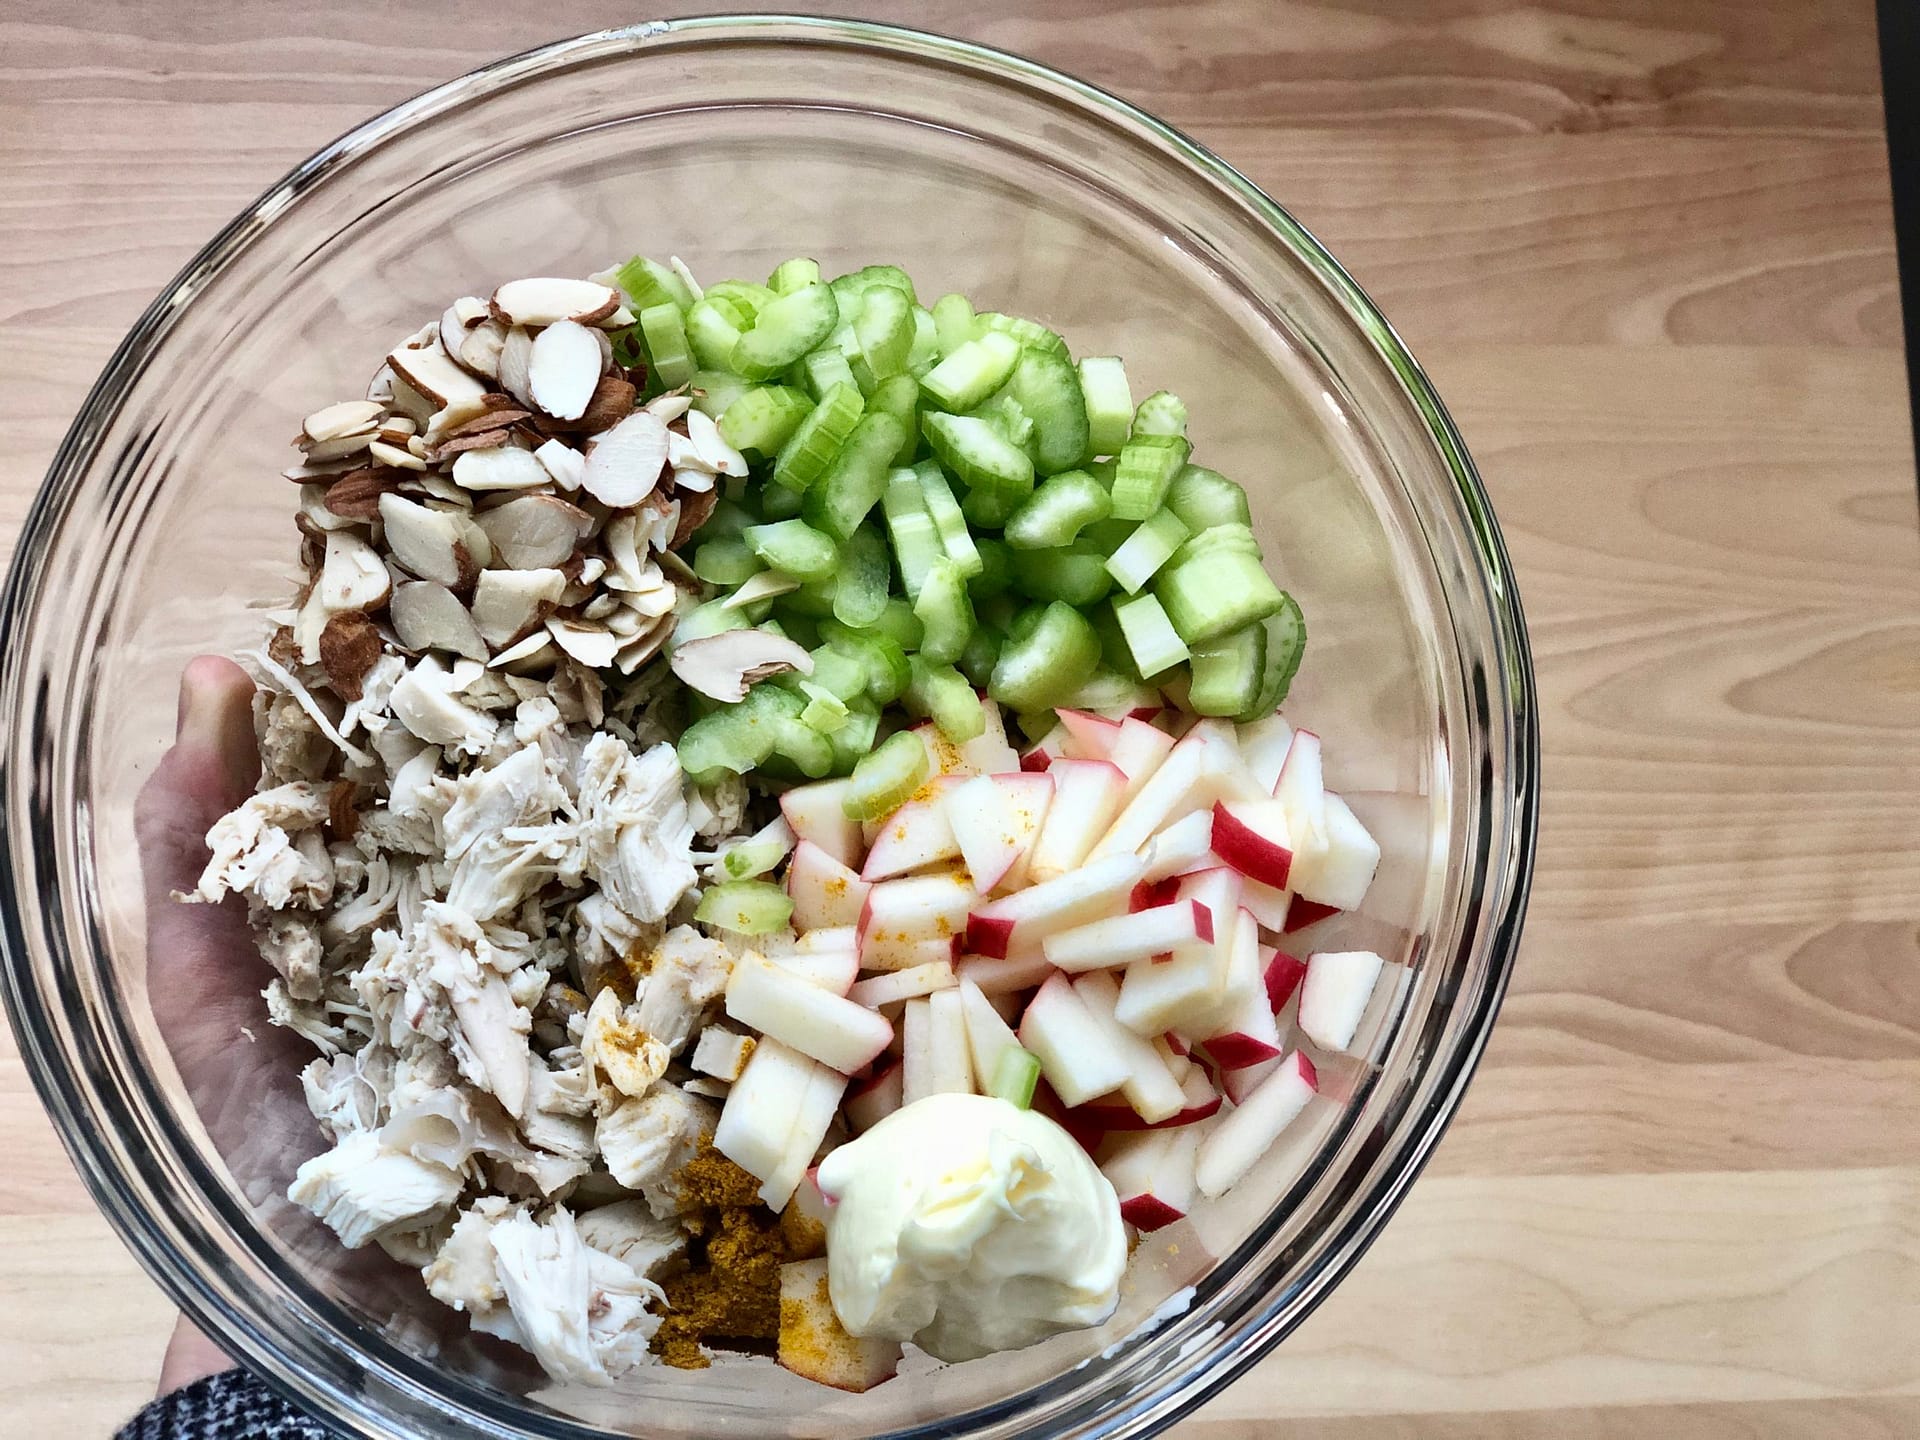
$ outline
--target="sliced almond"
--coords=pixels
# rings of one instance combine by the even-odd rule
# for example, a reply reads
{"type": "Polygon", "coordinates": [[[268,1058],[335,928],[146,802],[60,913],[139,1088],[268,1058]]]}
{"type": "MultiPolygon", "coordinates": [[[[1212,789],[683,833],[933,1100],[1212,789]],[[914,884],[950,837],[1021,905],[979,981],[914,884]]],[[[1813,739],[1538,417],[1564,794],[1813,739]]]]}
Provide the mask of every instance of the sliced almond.
{"type": "Polygon", "coordinates": [[[637,316],[624,304],[620,304],[607,316],[596,323],[602,328],[610,331],[626,328],[636,323],[637,316]]]}
{"type": "Polygon", "coordinates": [[[568,319],[591,325],[611,315],[620,303],[620,296],[609,287],[590,280],[548,277],[536,277],[513,281],[499,287],[491,297],[490,308],[494,318],[513,326],[544,326],[568,319]]]}
{"type": "Polygon", "coordinates": [[[582,583],[591,585],[599,580],[607,571],[606,562],[598,556],[583,558],[575,578],[582,583]]]}
{"type": "Polygon", "coordinates": [[[345,523],[379,519],[379,498],[396,488],[399,477],[390,469],[365,468],[353,471],[335,481],[324,493],[324,509],[345,523]]]}
{"type": "Polygon", "coordinates": [[[395,446],[377,438],[368,447],[369,457],[376,462],[397,469],[423,471],[427,469],[427,462],[402,446],[395,446]]]}
{"type": "Polygon", "coordinates": [[[600,597],[611,602],[603,621],[607,629],[621,640],[623,645],[651,629],[656,621],[660,618],[658,614],[649,614],[625,605],[620,605],[612,595],[600,597]]]}
{"type": "Polygon", "coordinates": [[[634,506],[654,491],[667,459],[667,429],[658,417],[640,410],[594,438],[587,449],[582,484],[587,493],[608,506],[619,508],[634,506]]]}
{"type": "Polygon", "coordinates": [[[346,457],[333,460],[315,463],[307,463],[289,467],[280,472],[285,479],[302,484],[328,481],[359,467],[357,459],[346,457]]]}
{"type": "Polygon", "coordinates": [[[704,457],[692,437],[670,428],[668,438],[668,463],[677,477],[687,471],[698,471],[711,476],[719,474],[716,466],[704,457]]]}
{"type": "Polygon", "coordinates": [[[655,414],[665,423],[670,423],[684,416],[692,406],[692,397],[682,389],[657,396],[648,402],[645,408],[651,413],[655,414]]]}
{"type": "Polygon", "coordinates": [[[408,437],[406,441],[406,447],[410,453],[418,458],[425,459],[431,459],[431,449],[427,444],[423,436],[416,433],[408,437]]]}
{"type": "Polygon", "coordinates": [[[545,467],[530,451],[510,446],[466,451],[456,457],[452,471],[454,481],[463,488],[472,492],[529,489],[550,484],[550,477],[545,467]]]}
{"type": "MultiPolygon", "coordinates": [[[[476,417],[487,413],[486,396],[484,392],[477,396],[469,395],[448,403],[431,416],[420,435],[412,438],[421,442],[423,446],[437,445],[447,432],[476,417]]],[[[410,439],[409,448],[413,447],[410,439]]]]}
{"type": "Polygon", "coordinates": [[[763,570],[756,573],[720,602],[720,609],[742,609],[757,602],[773,598],[799,589],[802,582],[788,573],[777,570],[763,570]]]}
{"type": "Polygon", "coordinates": [[[308,415],[301,426],[306,439],[314,443],[376,429],[385,413],[385,407],[373,400],[339,402],[308,415]]]}
{"type": "Polygon", "coordinates": [[[695,300],[704,298],[704,287],[695,279],[690,268],[675,254],[669,258],[669,266],[681,280],[695,300]]]}
{"type": "Polygon", "coordinates": [[[460,364],[477,374],[490,379],[497,378],[509,328],[488,318],[468,331],[455,354],[460,364]]]}
{"type": "Polygon", "coordinates": [[[388,415],[380,423],[376,431],[376,438],[389,444],[404,446],[417,432],[418,427],[410,417],[402,415],[388,415]]]}
{"type": "Polygon", "coordinates": [[[499,448],[508,444],[512,437],[511,427],[500,427],[469,432],[443,439],[431,452],[435,461],[442,461],[468,451],[499,448]]]}
{"type": "Polygon", "coordinates": [[[741,629],[683,642],[674,649],[669,662],[673,673],[698,692],[727,704],[740,702],[753,682],[789,670],[811,675],[814,661],[807,651],[787,638],[757,629],[741,629]]]}
{"type": "Polygon", "coordinates": [[[578,429],[593,434],[608,430],[633,413],[637,390],[630,382],[617,375],[605,375],[598,379],[591,399],[577,425],[578,429]]]}
{"type": "Polygon", "coordinates": [[[476,515],[476,524],[487,535],[500,562],[513,570],[536,569],[557,566],[572,554],[578,540],[591,528],[591,518],[576,506],[552,495],[525,495],[476,515]]]}
{"type": "Polygon", "coordinates": [[[605,629],[555,617],[547,620],[546,629],[560,649],[583,665],[596,670],[612,666],[620,647],[620,639],[605,629]]]}
{"type": "Polygon", "coordinates": [[[484,569],[493,563],[494,551],[491,537],[476,523],[476,517],[470,514],[463,516],[462,534],[459,547],[466,552],[471,562],[471,574],[464,570],[461,579],[456,588],[464,590],[471,586],[479,570],[484,569]]]}
{"type": "Polygon", "coordinates": [[[675,468],[671,473],[672,484],[676,492],[681,492],[693,495],[706,494],[714,491],[720,477],[713,473],[700,470],[675,468]]]}
{"type": "Polygon", "coordinates": [[[355,612],[335,614],[328,620],[319,637],[319,661],[335,691],[348,701],[360,699],[365,676],[380,656],[382,645],[378,630],[365,613],[355,612]]]}
{"type": "Polygon", "coordinates": [[[603,369],[599,333],[573,320],[562,319],[545,327],[534,340],[529,362],[529,391],[536,405],[547,414],[566,421],[581,418],[592,400],[603,369]]]}
{"type": "Polygon", "coordinates": [[[532,452],[562,489],[570,491],[579,490],[584,476],[585,462],[584,456],[560,440],[556,438],[546,440],[532,452]]]}
{"type": "Polygon", "coordinates": [[[430,471],[423,473],[408,473],[401,484],[402,491],[411,494],[423,494],[432,498],[463,509],[472,509],[474,497],[454,483],[449,476],[430,471]]]}
{"type": "Polygon", "coordinates": [[[450,356],[457,356],[471,328],[489,316],[487,302],[476,297],[462,297],[446,309],[439,323],[438,337],[443,348],[450,356]]]}
{"type": "Polygon", "coordinates": [[[396,587],[389,603],[389,612],[395,632],[404,646],[415,652],[436,649],[484,662],[490,653],[466,606],[445,586],[425,581],[415,581],[396,587]]]}
{"type": "Polygon", "coordinates": [[[367,400],[385,404],[394,398],[394,374],[390,367],[383,362],[368,383],[365,394],[367,400]]]}
{"type": "Polygon", "coordinates": [[[390,403],[394,410],[415,421],[417,427],[424,427],[439,407],[435,401],[419,392],[403,378],[393,375],[390,381],[390,403]]]}
{"type": "Polygon", "coordinates": [[[383,525],[385,542],[395,561],[411,575],[450,587],[460,585],[463,567],[456,549],[464,534],[466,517],[417,504],[393,493],[380,496],[379,511],[383,525]]]}
{"type": "Polygon", "coordinates": [[[419,394],[442,408],[463,402],[478,403],[486,393],[485,387],[472,375],[455,363],[437,341],[432,346],[418,349],[397,349],[389,354],[388,362],[398,377],[419,394]]]}
{"type": "Polygon", "coordinates": [[[330,612],[360,611],[375,608],[386,600],[391,585],[385,566],[378,553],[367,541],[352,531],[341,530],[328,532],[318,591],[322,605],[330,612]]]}
{"type": "Polygon", "coordinates": [[[478,576],[471,603],[471,614],[481,635],[493,646],[510,645],[542,622],[565,590],[567,580],[559,569],[523,569],[515,570],[485,570],[478,576]]]}
{"type": "Polygon", "coordinates": [[[724,440],[718,431],[717,422],[703,411],[690,410],[685,417],[689,435],[708,468],[719,474],[734,477],[745,477],[748,473],[748,466],[744,456],[724,440]]]}
{"type": "Polygon", "coordinates": [[[515,327],[506,331],[496,370],[496,379],[503,390],[529,408],[533,407],[529,372],[534,338],[525,328],[515,327]]]}
{"type": "Polygon", "coordinates": [[[616,660],[617,668],[624,674],[631,674],[647,661],[656,655],[672,634],[674,627],[672,618],[662,618],[650,629],[626,644],[619,652],[616,660]]]}
{"type": "Polygon", "coordinates": [[[509,669],[518,675],[541,666],[551,664],[558,658],[559,652],[545,628],[539,628],[503,650],[490,661],[490,667],[509,669]]]}
{"type": "Polygon", "coordinates": [[[680,497],[680,508],[676,523],[663,549],[678,549],[709,519],[717,506],[718,494],[711,490],[704,493],[687,494],[680,497]]]}
{"type": "Polygon", "coordinates": [[[373,440],[375,432],[370,428],[349,434],[336,436],[321,441],[304,444],[302,448],[308,463],[322,463],[327,461],[341,459],[364,452],[373,440]]]}
{"type": "Polygon", "coordinates": [[[298,520],[303,523],[303,534],[307,524],[322,532],[349,528],[359,520],[373,517],[354,517],[341,514],[330,509],[325,501],[332,487],[314,482],[301,487],[298,520]]]}

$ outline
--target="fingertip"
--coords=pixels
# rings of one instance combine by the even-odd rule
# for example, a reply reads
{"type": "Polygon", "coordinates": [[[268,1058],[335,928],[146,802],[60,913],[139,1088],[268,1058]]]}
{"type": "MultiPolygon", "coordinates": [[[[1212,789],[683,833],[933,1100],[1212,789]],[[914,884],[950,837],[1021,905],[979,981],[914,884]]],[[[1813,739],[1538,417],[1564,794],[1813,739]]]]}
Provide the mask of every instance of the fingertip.
{"type": "Polygon", "coordinates": [[[182,671],[176,718],[176,738],[186,738],[190,722],[199,728],[212,719],[231,713],[237,699],[243,698],[250,704],[254,686],[252,680],[238,664],[224,656],[202,655],[190,660],[182,671]]]}

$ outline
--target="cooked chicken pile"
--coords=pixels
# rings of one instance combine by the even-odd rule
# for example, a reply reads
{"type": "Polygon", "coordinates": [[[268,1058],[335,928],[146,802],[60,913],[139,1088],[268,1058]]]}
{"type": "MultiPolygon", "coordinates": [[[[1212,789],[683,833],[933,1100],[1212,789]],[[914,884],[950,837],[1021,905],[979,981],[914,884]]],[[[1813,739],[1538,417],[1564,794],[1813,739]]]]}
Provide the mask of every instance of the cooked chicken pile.
{"type": "Polygon", "coordinates": [[[683,1247],[675,1176],[714,1128],[720,1083],[695,1077],[684,1061],[730,976],[730,949],[684,923],[714,847],[747,828],[745,789],[703,790],[686,784],[672,745],[677,687],[652,660],[698,588],[672,551],[711,510],[719,476],[745,474],[745,462],[680,395],[641,408],[604,332],[633,323],[614,289],[587,280],[524,280],[457,305],[392,351],[366,395],[309,416],[298,443],[304,584],[256,666],[260,790],[216,825],[194,902],[244,895],[275,978],[265,993],[271,1015],[320,1051],[301,1077],[309,1104],[333,1147],[301,1167],[290,1194],[356,1248],[371,1242],[421,1271],[432,1294],[532,1352],[557,1380],[603,1381],[647,1360],[662,1291],[649,1274],[683,1247]]]}

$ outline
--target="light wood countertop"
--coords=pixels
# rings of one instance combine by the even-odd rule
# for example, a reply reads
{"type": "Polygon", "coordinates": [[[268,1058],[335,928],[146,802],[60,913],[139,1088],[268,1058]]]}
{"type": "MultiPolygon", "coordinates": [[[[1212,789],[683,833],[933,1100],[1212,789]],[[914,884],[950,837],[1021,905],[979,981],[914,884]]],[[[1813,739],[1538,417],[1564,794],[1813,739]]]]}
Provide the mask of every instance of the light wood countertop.
{"type": "MultiPolygon", "coordinates": [[[[840,4],[818,7],[922,24],[1019,50],[1108,86],[1195,134],[1300,216],[1372,292],[1434,375],[1484,472],[1518,568],[1540,674],[1545,820],[1530,919],[1510,999],[1464,1109],[1411,1198],[1352,1276],[1291,1340],[1178,1432],[1195,1440],[1582,1437],[1920,1436],[1920,547],[1872,7],[1868,0],[1437,0],[840,4]]],[[[0,545],[9,545],[56,443],[113,342],[195,247],[290,164],[369,114],[487,58],[645,13],[596,0],[505,6],[0,0],[0,545]]],[[[151,1393],[172,1310],[92,1211],[7,1040],[0,1042],[0,1434],[105,1435],[151,1393]]]]}

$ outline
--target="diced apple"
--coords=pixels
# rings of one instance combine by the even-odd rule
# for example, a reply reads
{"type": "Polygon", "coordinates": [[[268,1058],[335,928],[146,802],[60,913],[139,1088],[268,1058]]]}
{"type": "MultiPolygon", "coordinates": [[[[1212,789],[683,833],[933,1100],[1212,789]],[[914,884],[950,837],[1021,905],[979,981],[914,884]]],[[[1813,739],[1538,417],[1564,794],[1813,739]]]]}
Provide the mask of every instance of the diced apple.
{"type": "Polygon", "coordinates": [[[1293,897],[1290,891],[1277,889],[1250,878],[1243,877],[1240,906],[1253,913],[1260,926],[1277,932],[1283,928],[1293,897]]]}
{"type": "Polygon", "coordinates": [[[854,1086],[846,1102],[846,1112],[849,1123],[856,1133],[863,1133],[903,1105],[904,1062],[895,1060],[854,1086]]]}
{"type": "Polygon", "coordinates": [[[1036,952],[1025,956],[1007,957],[963,955],[954,968],[962,983],[971,983],[990,997],[1034,988],[1045,982],[1056,971],[1042,953],[1036,952]]]}
{"type": "Polygon", "coordinates": [[[1121,727],[1119,722],[1088,712],[1071,709],[1061,709],[1056,712],[1065,735],[1064,752],[1068,759],[1108,761],[1121,727]]]}
{"type": "Polygon", "coordinates": [[[1224,989],[1223,950],[1213,943],[1196,942],[1178,947],[1170,956],[1136,961],[1125,972],[1117,1014],[1122,1023],[1139,1035],[1149,1036],[1187,1023],[1204,1028],[1220,1004],[1224,989]]]}
{"type": "Polygon", "coordinates": [[[714,1132],[714,1146],[729,1159],[763,1182],[775,1173],[783,1157],[816,1064],[811,1059],[788,1046],[763,1036],[758,1040],[745,1067],[729,1092],[714,1132]]]}
{"type": "Polygon", "coordinates": [[[1222,938],[1226,951],[1223,988],[1218,1004],[1201,1033],[1214,1036],[1226,1033],[1250,1010],[1263,1009],[1265,1005],[1264,971],[1260,957],[1257,925],[1250,912],[1243,908],[1235,912],[1228,933],[1222,938]]]}
{"type": "Polygon", "coordinates": [[[873,883],[960,856],[961,850],[948,819],[947,809],[943,801],[923,800],[903,804],[883,822],[868,851],[860,878],[873,883]]]}
{"type": "Polygon", "coordinates": [[[1129,894],[1128,914],[1135,914],[1173,903],[1177,899],[1178,881],[1174,878],[1159,881],[1141,880],[1129,894]]]}
{"type": "Polygon", "coordinates": [[[820,1258],[782,1264],[780,1271],[780,1311],[777,1363],[803,1378],[848,1392],[862,1393],[894,1376],[903,1352],[900,1343],[888,1340],[855,1338],[842,1327],[830,1299],[827,1260],[820,1258]]]}
{"type": "Polygon", "coordinates": [[[1107,1050],[1121,1060],[1129,1074],[1121,1085],[1122,1096],[1149,1125],[1171,1118],[1183,1108],[1183,1091],[1149,1040],[1131,1031],[1115,1018],[1114,1008],[1119,996],[1119,985],[1109,973],[1096,971],[1080,976],[1072,985],[1087,1011],[1100,1028],[1107,1050]]]}
{"type": "Polygon", "coordinates": [[[1122,802],[1130,800],[1139,792],[1170,753],[1175,743],[1172,736],[1143,719],[1130,716],[1122,721],[1107,758],[1126,775],[1126,786],[1122,802]]]}
{"type": "Polygon", "coordinates": [[[806,1171],[780,1217],[780,1227],[787,1254],[795,1260],[815,1259],[825,1254],[831,1202],[827,1201],[817,1185],[817,1165],[806,1171]]]}
{"type": "Polygon", "coordinates": [[[982,734],[958,746],[963,762],[976,774],[985,775],[1017,773],[1022,769],[1021,758],[1008,739],[1003,714],[998,704],[991,697],[981,696],[984,725],[982,734]]]}
{"type": "Polygon", "coordinates": [[[785,1044],[845,1075],[866,1066],[885,1049],[892,1036],[892,1026],[884,1017],[772,963],[752,951],[737,958],[726,989],[725,1010],[731,1018],[785,1044]]]}
{"type": "Polygon", "coordinates": [[[1325,829],[1325,792],[1321,741],[1313,731],[1297,730],[1294,735],[1271,794],[1289,811],[1292,832],[1301,848],[1310,850],[1316,846],[1325,829]]]}
{"type": "Polygon", "coordinates": [[[1381,848],[1341,797],[1328,791],[1324,797],[1324,820],[1320,844],[1302,855],[1292,882],[1296,892],[1310,900],[1345,911],[1357,908],[1367,892],[1380,861],[1381,848]]]}
{"type": "Polygon", "coordinates": [[[1067,757],[1066,747],[1067,735],[1064,726],[1056,725],[1020,755],[1020,767],[1023,772],[1042,773],[1048,770],[1053,762],[1067,757]]]}
{"type": "Polygon", "coordinates": [[[859,823],[845,816],[843,804],[850,780],[840,779],[798,786],[785,792],[780,798],[780,806],[787,823],[800,840],[809,841],[850,869],[857,869],[862,862],[864,847],[859,823]]]}
{"type": "Polygon", "coordinates": [[[1318,1085],[1312,1065],[1301,1052],[1294,1051],[1238,1106],[1221,1118],[1201,1142],[1196,1158],[1196,1183],[1202,1195],[1216,1199],[1244,1177],[1286,1127],[1306,1108],[1318,1085]]]}
{"type": "Polygon", "coordinates": [[[1218,1078],[1219,1084],[1227,1099],[1235,1105],[1243,1104],[1248,1096],[1281,1064],[1281,1056],[1277,1055],[1251,1065],[1239,1068],[1220,1070],[1218,1078]]]}
{"type": "Polygon", "coordinates": [[[1039,988],[1024,1013],[1018,1033],[1019,1042],[1040,1060],[1043,1073],[1054,1091],[1066,1106],[1078,1106],[1095,1097],[1119,1089],[1130,1077],[1125,1061],[1107,1046],[1106,1033],[1064,975],[1055,975],[1039,988]]]}
{"type": "Polygon", "coordinates": [[[1259,801],[1217,801],[1214,807],[1211,847],[1221,860],[1252,880],[1284,892],[1295,855],[1287,808],[1278,800],[1259,801]]]}
{"type": "Polygon", "coordinates": [[[816,1063],[812,1068],[781,1158],[773,1173],[764,1178],[759,1194],[762,1202],[777,1212],[785,1207],[810,1167],[835,1118],[848,1083],[846,1075],[816,1063]]]}
{"type": "Polygon", "coordinates": [[[984,1092],[995,1076],[1002,1055],[1009,1049],[1020,1046],[1018,1038],[1006,1019],[997,1011],[989,997],[970,981],[963,981],[959,988],[962,1009],[965,1016],[968,1048],[977,1088],[984,1092]]]}
{"type": "Polygon", "coordinates": [[[854,950],[850,949],[829,949],[794,950],[770,958],[772,963],[838,995],[847,995],[858,975],[859,966],[854,950]]]}
{"type": "Polygon", "coordinates": [[[1381,956],[1370,951],[1319,952],[1308,957],[1306,975],[1301,985],[1298,1024],[1308,1038],[1329,1051],[1347,1051],[1352,1043],[1384,964],[1381,956]]]}
{"type": "Polygon", "coordinates": [[[1284,952],[1275,949],[1264,952],[1264,965],[1263,970],[1268,1006],[1276,1015],[1284,1007],[1307,972],[1307,963],[1284,952]]]}
{"type": "Polygon", "coordinates": [[[852,925],[858,918],[870,885],[825,848],[805,838],[798,842],[789,862],[784,886],[794,905],[792,922],[797,929],[804,931],[852,925]]]}
{"type": "Polygon", "coordinates": [[[1215,940],[1224,940],[1241,906],[1243,883],[1239,873],[1226,866],[1217,866],[1204,870],[1192,872],[1177,878],[1176,899],[1197,901],[1211,911],[1215,940]]]}
{"type": "Polygon", "coordinates": [[[1119,1198],[1121,1218],[1145,1234],[1178,1221],[1191,1210],[1196,1191],[1195,1158],[1204,1133],[1199,1127],[1146,1131],[1124,1136],[1114,1143],[1113,1152],[1101,1167],[1119,1198]]]}
{"type": "Polygon", "coordinates": [[[903,1102],[908,1104],[937,1093],[966,1093],[972,1090],[970,1057],[968,1053],[964,1011],[960,1007],[957,991],[907,1001],[902,1020],[904,1039],[903,1102]],[[935,1005],[936,1000],[953,1002],[935,1005]]]}
{"type": "Polygon", "coordinates": [[[857,951],[858,938],[855,923],[850,921],[844,925],[831,927],[811,928],[796,937],[793,946],[795,953],[853,953],[857,951]]]}
{"type": "Polygon", "coordinates": [[[934,776],[963,776],[980,773],[973,768],[962,748],[946,738],[930,720],[914,726],[913,732],[922,742],[927,751],[934,776]]]}
{"type": "Polygon", "coordinates": [[[952,833],[975,888],[984,895],[1002,882],[1029,850],[1042,825],[1052,797],[1053,783],[1047,775],[998,774],[973,777],[946,791],[941,800],[952,833]]]}
{"type": "Polygon", "coordinates": [[[854,1002],[874,1009],[952,988],[959,984],[951,960],[940,960],[904,970],[888,972],[855,983],[847,993],[854,1002]]]}
{"type": "Polygon", "coordinates": [[[1241,755],[1256,783],[1270,795],[1275,789],[1294,734],[1292,726],[1277,712],[1261,720],[1237,726],[1237,736],[1241,755]]]}
{"type": "Polygon", "coordinates": [[[1291,898],[1282,932],[1290,934],[1304,929],[1312,925],[1341,913],[1340,908],[1309,900],[1295,891],[1291,898]]]}
{"type": "Polygon", "coordinates": [[[1264,986],[1259,986],[1239,998],[1219,1023],[1219,1028],[1204,1041],[1207,1053],[1223,1072],[1230,1072],[1278,1057],[1282,1051],[1281,1036],[1272,1010],[1268,1007],[1264,986]]]}
{"type": "Polygon", "coordinates": [[[1151,837],[1139,852],[1147,863],[1147,879],[1156,882],[1220,863],[1211,850],[1213,819],[1210,810],[1200,810],[1185,815],[1151,837]]]}
{"type": "Polygon", "coordinates": [[[731,1082],[739,1079],[754,1049],[755,1040],[719,1025],[709,1024],[701,1029],[689,1063],[696,1072],[731,1082]]]}
{"type": "Polygon", "coordinates": [[[979,897],[963,877],[949,872],[887,880],[872,884],[858,919],[859,955],[864,969],[900,969],[938,958],[924,942],[951,942],[965,928],[969,911],[979,897]]]}
{"type": "Polygon", "coordinates": [[[1054,788],[1038,838],[1034,841],[1027,873],[1034,884],[1059,877],[1078,867],[1118,813],[1126,791],[1126,774],[1107,760],[1070,759],[1057,762],[1047,771],[1054,788]]]}
{"type": "Polygon", "coordinates": [[[1195,1064],[1180,1083],[1183,1097],[1182,1108],[1171,1117],[1153,1124],[1146,1123],[1130,1105],[1103,1101],[1083,1105],[1071,1112],[1076,1124],[1093,1132],[1127,1132],[1145,1129],[1159,1130],[1193,1125],[1214,1115],[1221,1108],[1222,1098],[1201,1068],[1195,1064]]]}
{"type": "Polygon", "coordinates": [[[1198,941],[1214,941],[1213,913],[1196,900],[1176,901],[1172,903],[1101,920],[1047,937],[1042,943],[1043,954],[1056,968],[1073,973],[1117,967],[1173,951],[1176,947],[1198,941]]]}
{"type": "Polygon", "coordinates": [[[1123,910],[1132,889],[1144,872],[1144,863],[1133,853],[1122,853],[1089,863],[1069,873],[976,907],[967,917],[967,949],[978,955],[1001,956],[1038,953],[1045,936],[1123,910]]]}
{"type": "Polygon", "coordinates": [[[1183,1083],[1192,1065],[1190,1050],[1171,1032],[1153,1038],[1152,1044],[1177,1083],[1183,1083]]]}

